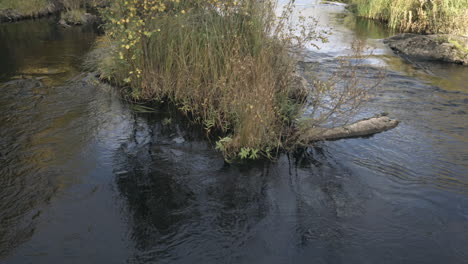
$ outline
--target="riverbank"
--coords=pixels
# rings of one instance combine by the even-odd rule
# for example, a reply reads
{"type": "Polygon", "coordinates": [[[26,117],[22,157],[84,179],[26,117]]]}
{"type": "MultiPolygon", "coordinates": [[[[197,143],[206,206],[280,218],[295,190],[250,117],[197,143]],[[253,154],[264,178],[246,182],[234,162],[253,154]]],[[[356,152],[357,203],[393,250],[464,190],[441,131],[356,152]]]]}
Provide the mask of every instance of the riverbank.
{"type": "Polygon", "coordinates": [[[98,20],[96,16],[89,13],[87,9],[92,9],[106,5],[106,0],[78,0],[74,1],[58,0],[26,0],[22,1],[4,0],[0,5],[0,23],[5,22],[13,22],[28,19],[35,19],[47,16],[60,14],[61,17],[60,24],[65,25],[78,25],[95,22],[98,20]]]}
{"type": "Polygon", "coordinates": [[[32,8],[25,6],[23,8],[19,8],[15,6],[11,5],[6,5],[4,4],[0,5],[0,22],[12,22],[27,19],[33,19],[42,17],[54,14],[58,14],[59,12],[63,10],[63,7],[52,3],[44,3],[39,5],[32,8]]]}
{"type": "Polygon", "coordinates": [[[346,2],[350,4],[350,8],[357,16],[384,21],[390,28],[404,32],[428,34],[448,34],[466,36],[468,33],[468,25],[465,20],[468,15],[468,1],[464,0],[347,0],[346,2]]]}
{"type": "Polygon", "coordinates": [[[358,16],[384,22],[390,28],[403,33],[384,40],[386,44],[400,55],[422,59],[467,65],[468,61],[468,25],[465,20],[468,15],[468,1],[440,0],[431,1],[427,0],[393,1],[383,0],[379,1],[371,0],[349,0],[344,2],[349,4],[348,9],[358,16]]]}

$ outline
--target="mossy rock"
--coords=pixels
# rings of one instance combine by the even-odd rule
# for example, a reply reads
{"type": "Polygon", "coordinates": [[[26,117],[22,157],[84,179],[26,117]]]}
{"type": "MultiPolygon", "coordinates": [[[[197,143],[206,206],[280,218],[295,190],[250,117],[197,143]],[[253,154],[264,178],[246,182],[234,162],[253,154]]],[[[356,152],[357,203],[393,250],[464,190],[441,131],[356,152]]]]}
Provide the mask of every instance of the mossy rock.
{"type": "Polygon", "coordinates": [[[404,54],[408,56],[417,57],[423,59],[447,62],[461,64],[467,66],[468,64],[468,37],[461,36],[437,34],[438,35],[429,35],[411,34],[407,33],[405,34],[400,34],[384,40],[385,43],[396,52],[404,54]]]}

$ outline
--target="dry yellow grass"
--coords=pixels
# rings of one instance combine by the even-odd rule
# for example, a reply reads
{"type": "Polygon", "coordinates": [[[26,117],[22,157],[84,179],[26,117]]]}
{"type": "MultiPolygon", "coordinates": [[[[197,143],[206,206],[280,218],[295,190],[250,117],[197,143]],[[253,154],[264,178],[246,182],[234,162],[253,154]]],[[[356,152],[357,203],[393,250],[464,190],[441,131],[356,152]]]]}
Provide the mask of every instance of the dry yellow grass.
{"type": "Polygon", "coordinates": [[[462,35],[468,35],[468,23],[466,22],[468,18],[468,0],[349,0],[356,6],[357,14],[361,16],[387,21],[390,27],[406,31],[429,33],[448,33],[462,35]]]}

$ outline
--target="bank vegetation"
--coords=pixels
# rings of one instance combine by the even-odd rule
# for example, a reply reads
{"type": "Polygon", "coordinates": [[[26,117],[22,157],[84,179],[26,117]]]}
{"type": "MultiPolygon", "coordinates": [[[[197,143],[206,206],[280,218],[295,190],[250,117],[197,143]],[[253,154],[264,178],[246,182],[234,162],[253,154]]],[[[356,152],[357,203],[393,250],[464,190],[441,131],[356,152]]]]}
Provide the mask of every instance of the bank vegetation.
{"type": "Polygon", "coordinates": [[[40,17],[56,13],[61,13],[61,17],[72,22],[79,22],[86,13],[86,8],[92,7],[101,6],[107,3],[107,0],[0,0],[0,22],[9,21],[14,21],[24,19],[40,17]]]}
{"type": "Polygon", "coordinates": [[[468,15],[468,0],[348,0],[347,2],[352,4],[353,8],[359,16],[380,20],[387,22],[390,27],[402,31],[407,32],[433,34],[451,34],[463,36],[468,36],[468,25],[467,21],[468,15]]]}

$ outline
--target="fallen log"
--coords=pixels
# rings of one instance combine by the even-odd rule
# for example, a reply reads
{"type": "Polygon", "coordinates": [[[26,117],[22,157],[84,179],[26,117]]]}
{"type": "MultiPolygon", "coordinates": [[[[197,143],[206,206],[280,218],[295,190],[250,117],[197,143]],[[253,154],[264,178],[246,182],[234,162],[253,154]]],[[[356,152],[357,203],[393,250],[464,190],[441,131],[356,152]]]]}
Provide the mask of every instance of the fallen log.
{"type": "Polygon", "coordinates": [[[339,127],[329,128],[310,128],[306,130],[299,137],[299,142],[308,143],[316,141],[335,140],[347,138],[359,137],[368,136],[378,133],[386,131],[396,127],[399,123],[399,121],[391,119],[384,114],[380,114],[371,118],[361,120],[351,124],[339,127]]]}

